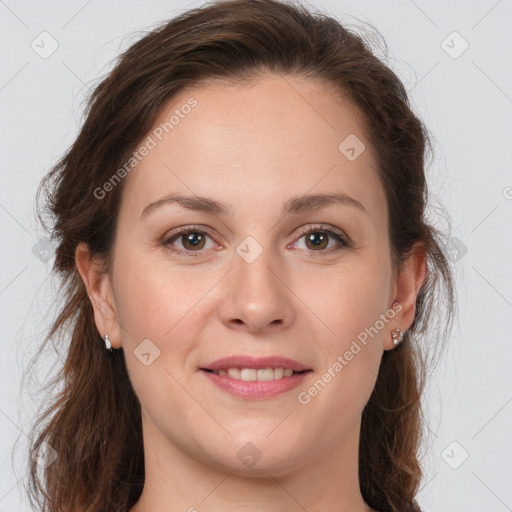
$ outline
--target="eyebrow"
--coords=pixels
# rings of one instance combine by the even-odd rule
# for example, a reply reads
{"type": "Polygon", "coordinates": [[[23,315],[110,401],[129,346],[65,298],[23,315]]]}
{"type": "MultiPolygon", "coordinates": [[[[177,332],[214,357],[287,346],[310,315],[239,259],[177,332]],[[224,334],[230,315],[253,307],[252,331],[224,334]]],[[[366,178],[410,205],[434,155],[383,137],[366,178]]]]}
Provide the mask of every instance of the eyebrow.
{"type": "MultiPolygon", "coordinates": [[[[281,215],[292,214],[299,214],[304,212],[317,210],[335,204],[339,204],[354,207],[367,214],[368,213],[363,204],[354,198],[344,193],[334,193],[330,194],[324,194],[304,195],[291,198],[283,205],[281,215]]],[[[147,216],[158,208],[166,204],[177,204],[189,210],[196,211],[218,215],[228,215],[232,212],[230,207],[213,199],[199,196],[186,196],[179,194],[170,194],[146,206],[142,211],[141,218],[147,216]]]]}

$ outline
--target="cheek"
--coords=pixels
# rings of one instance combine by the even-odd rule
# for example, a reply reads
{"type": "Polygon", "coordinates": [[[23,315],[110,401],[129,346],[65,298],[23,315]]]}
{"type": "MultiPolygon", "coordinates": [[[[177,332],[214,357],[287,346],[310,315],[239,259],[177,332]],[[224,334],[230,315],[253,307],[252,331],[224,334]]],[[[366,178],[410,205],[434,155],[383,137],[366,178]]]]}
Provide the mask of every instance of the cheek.
{"type": "Polygon", "coordinates": [[[118,319],[121,326],[123,349],[130,380],[143,409],[149,412],[151,417],[160,415],[160,409],[163,417],[170,411],[190,408],[186,393],[183,393],[179,383],[185,384],[184,367],[200,336],[200,323],[197,315],[204,315],[201,303],[197,304],[211,286],[203,280],[199,283],[176,270],[163,269],[155,266],[148,267],[132,258],[119,263],[118,270],[118,284],[116,288],[116,300],[118,319]]]}
{"type": "Polygon", "coordinates": [[[117,269],[116,303],[119,320],[125,332],[122,342],[134,343],[145,338],[152,338],[157,343],[162,343],[166,340],[173,338],[173,333],[180,330],[189,313],[196,310],[195,306],[208,291],[214,283],[214,278],[203,273],[200,279],[193,271],[185,271],[178,267],[174,268],[143,253],[139,255],[135,253],[120,259],[117,269]]]}
{"type": "Polygon", "coordinates": [[[350,269],[346,268],[337,273],[331,273],[328,280],[323,281],[323,293],[318,292],[309,295],[315,304],[312,308],[327,327],[318,343],[322,350],[322,366],[319,370],[316,388],[305,391],[318,397],[318,405],[322,404],[328,409],[334,406],[337,410],[352,411],[361,410],[371,394],[376,380],[383,351],[384,338],[392,327],[392,317],[389,313],[387,301],[389,292],[389,271],[384,264],[377,262],[372,265],[355,265],[350,269]]]}
{"type": "Polygon", "coordinates": [[[165,382],[171,385],[176,382],[172,376],[184,383],[195,368],[196,356],[198,350],[205,324],[216,311],[212,290],[219,281],[219,276],[213,272],[203,272],[199,274],[192,269],[185,269],[160,263],[144,254],[133,253],[120,260],[116,270],[118,274],[116,290],[116,300],[118,319],[122,327],[122,341],[128,369],[135,389],[143,393],[148,389],[160,389],[165,382]],[[141,360],[141,353],[147,353],[149,347],[151,365],[146,367],[141,360]]]}
{"type": "MultiPolygon", "coordinates": [[[[331,350],[337,350],[345,347],[360,334],[371,328],[389,308],[388,299],[389,293],[390,271],[384,262],[375,261],[367,264],[354,260],[354,264],[341,267],[337,272],[331,272],[322,279],[322,287],[319,283],[314,290],[309,290],[309,297],[314,297],[315,311],[319,311],[319,317],[324,320],[330,331],[332,342],[331,350]]],[[[383,327],[379,321],[379,331],[384,331],[383,327]]],[[[359,337],[364,339],[364,335],[359,337]]]]}

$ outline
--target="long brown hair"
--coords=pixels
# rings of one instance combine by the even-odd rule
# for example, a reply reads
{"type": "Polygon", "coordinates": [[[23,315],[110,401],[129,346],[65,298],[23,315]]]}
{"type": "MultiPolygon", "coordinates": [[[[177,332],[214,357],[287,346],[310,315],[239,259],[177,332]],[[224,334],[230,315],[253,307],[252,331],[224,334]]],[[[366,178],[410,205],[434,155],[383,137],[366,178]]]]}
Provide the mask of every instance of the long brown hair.
{"type": "Polygon", "coordinates": [[[444,249],[443,234],[427,222],[426,160],[432,150],[425,127],[412,110],[405,88],[397,76],[378,58],[369,41],[333,18],[301,4],[275,0],[227,0],[188,10],[148,33],[119,56],[112,71],[96,86],[89,99],[84,121],[76,141],[43,179],[36,197],[43,202],[38,215],[44,226],[46,214],[52,219],[49,231],[57,246],[53,271],[60,275],[63,304],[42,346],[59,339],[67,355],[63,367],[53,381],[56,391],[39,416],[31,432],[30,483],[28,491],[31,501],[45,512],[97,511],[124,512],[136,503],[144,486],[144,461],[140,406],[128,376],[122,349],[108,353],[94,323],[92,304],[74,262],[77,243],[86,242],[92,253],[105,261],[108,272],[124,180],[98,201],[96,193],[129,158],[151,128],[165,104],[183,88],[217,78],[240,81],[257,78],[262,71],[301,76],[326,84],[350,100],[358,109],[379,160],[377,170],[387,196],[390,244],[397,273],[417,241],[424,244],[428,265],[427,278],[417,297],[415,320],[399,347],[384,352],[375,388],[363,411],[359,452],[359,476],[363,499],[378,512],[419,510],[415,501],[422,475],[418,454],[425,422],[420,401],[430,362],[425,349],[445,345],[455,308],[452,271],[444,249]],[[58,458],[46,467],[31,456],[44,447],[54,449],[58,458]],[[434,314],[444,298],[445,316],[434,314]]]}

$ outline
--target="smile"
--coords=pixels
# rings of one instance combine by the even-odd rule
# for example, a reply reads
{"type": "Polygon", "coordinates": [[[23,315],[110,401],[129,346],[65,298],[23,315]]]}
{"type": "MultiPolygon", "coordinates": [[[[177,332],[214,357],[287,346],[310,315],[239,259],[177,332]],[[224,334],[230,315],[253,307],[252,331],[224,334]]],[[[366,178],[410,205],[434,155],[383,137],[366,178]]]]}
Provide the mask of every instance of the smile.
{"type": "Polygon", "coordinates": [[[283,367],[273,368],[267,368],[262,369],[248,368],[229,368],[213,371],[216,375],[227,376],[232,379],[246,381],[246,382],[253,381],[268,381],[277,380],[290,377],[294,374],[301,373],[289,368],[281,368],[283,367]]]}
{"type": "Polygon", "coordinates": [[[248,400],[272,398],[290,391],[299,386],[310,372],[314,371],[298,361],[279,356],[257,357],[242,355],[237,355],[219,359],[199,368],[200,372],[208,378],[209,382],[224,393],[248,400]]]}

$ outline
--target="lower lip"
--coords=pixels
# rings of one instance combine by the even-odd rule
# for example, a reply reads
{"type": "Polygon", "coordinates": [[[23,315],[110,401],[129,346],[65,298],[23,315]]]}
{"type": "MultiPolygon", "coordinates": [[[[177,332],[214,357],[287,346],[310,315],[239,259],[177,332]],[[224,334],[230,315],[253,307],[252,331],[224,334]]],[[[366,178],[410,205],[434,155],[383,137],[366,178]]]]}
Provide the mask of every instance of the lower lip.
{"type": "Polygon", "coordinates": [[[274,380],[266,381],[246,381],[234,379],[224,375],[219,375],[212,372],[201,370],[210,380],[214,384],[221,389],[235,396],[248,399],[261,399],[270,398],[281,394],[291,390],[299,386],[310,372],[310,371],[294,374],[292,376],[274,380]]]}

